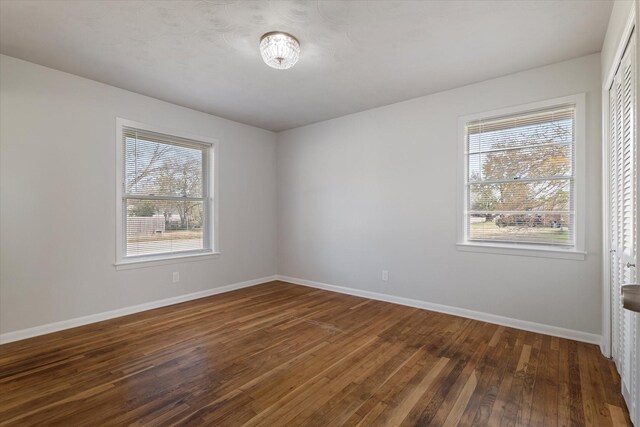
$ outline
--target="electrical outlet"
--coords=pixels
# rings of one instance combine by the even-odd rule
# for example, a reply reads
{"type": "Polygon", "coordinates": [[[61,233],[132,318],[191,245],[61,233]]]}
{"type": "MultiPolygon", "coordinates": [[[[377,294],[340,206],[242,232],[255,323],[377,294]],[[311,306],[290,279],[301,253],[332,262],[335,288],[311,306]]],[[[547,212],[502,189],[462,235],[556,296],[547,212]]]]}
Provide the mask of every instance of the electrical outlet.
{"type": "Polygon", "coordinates": [[[381,276],[382,281],[388,281],[389,277],[389,271],[387,270],[382,270],[382,278],[381,276]]]}
{"type": "Polygon", "coordinates": [[[173,272],[173,283],[178,283],[180,281],[179,272],[173,272]]]}

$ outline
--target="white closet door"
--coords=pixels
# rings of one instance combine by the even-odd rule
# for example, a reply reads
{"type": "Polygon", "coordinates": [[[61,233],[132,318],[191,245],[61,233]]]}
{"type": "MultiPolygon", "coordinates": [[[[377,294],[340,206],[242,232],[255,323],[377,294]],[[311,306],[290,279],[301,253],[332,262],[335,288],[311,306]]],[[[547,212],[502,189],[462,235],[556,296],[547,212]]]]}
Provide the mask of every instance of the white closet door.
{"type": "Polygon", "coordinates": [[[609,93],[610,105],[609,113],[610,127],[610,218],[612,294],[612,342],[613,356],[621,376],[623,393],[633,421],[636,425],[640,424],[638,413],[640,409],[638,350],[640,328],[637,314],[622,308],[621,289],[622,285],[636,282],[637,244],[637,168],[636,133],[635,44],[635,34],[631,39],[620,65],[609,93]]]}

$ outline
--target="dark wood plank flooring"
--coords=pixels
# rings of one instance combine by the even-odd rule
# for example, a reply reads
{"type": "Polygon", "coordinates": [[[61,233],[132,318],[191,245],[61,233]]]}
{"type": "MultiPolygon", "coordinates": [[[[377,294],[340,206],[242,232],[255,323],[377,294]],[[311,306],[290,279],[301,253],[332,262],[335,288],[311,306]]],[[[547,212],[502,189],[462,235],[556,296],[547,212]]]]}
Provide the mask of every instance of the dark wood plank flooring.
{"type": "Polygon", "coordinates": [[[0,346],[0,425],[32,426],[173,425],[242,425],[295,426],[372,425],[495,426],[502,425],[561,426],[631,426],[620,392],[620,381],[613,364],[602,356],[596,346],[413,308],[278,282],[266,284],[0,346]]]}

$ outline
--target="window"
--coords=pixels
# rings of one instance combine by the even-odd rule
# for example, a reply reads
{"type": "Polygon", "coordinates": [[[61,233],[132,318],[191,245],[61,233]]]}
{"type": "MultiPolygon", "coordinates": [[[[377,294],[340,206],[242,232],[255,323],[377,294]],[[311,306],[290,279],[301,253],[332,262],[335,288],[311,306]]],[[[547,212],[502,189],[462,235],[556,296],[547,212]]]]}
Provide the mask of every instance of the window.
{"type": "Polygon", "coordinates": [[[213,248],[212,211],[212,188],[211,169],[214,143],[157,132],[146,126],[119,120],[118,125],[119,163],[120,161],[118,203],[121,222],[118,234],[119,262],[145,261],[212,253],[213,248]]]}
{"type": "Polygon", "coordinates": [[[464,146],[463,233],[462,244],[494,247],[573,251],[578,250],[577,204],[577,159],[578,134],[577,119],[581,105],[580,96],[559,103],[549,102],[540,104],[537,108],[525,107],[511,110],[508,114],[492,114],[464,118],[463,123],[464,146]]]}

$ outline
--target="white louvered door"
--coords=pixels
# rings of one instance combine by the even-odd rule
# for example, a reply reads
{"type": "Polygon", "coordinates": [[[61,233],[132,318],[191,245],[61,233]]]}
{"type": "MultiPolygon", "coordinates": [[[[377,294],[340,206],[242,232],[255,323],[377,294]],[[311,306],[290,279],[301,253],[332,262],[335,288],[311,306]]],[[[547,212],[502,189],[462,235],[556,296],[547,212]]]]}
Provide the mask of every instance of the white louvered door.
{"type": "Polygon", "coordinates": [[[632,419],[635,425],[640,425],[638,413],[640,406],[638,355],[638,335],[640,331],[639,318],[637,314],[622,308],[621,289],[622,285],[636,282],[637,246],[637,149],[636,136],[635,43],[635,36],[632,36],[609,92],[610,190],[610,226],[612,313],[612,353],[622,379],[622,390],[632,419]]]}

